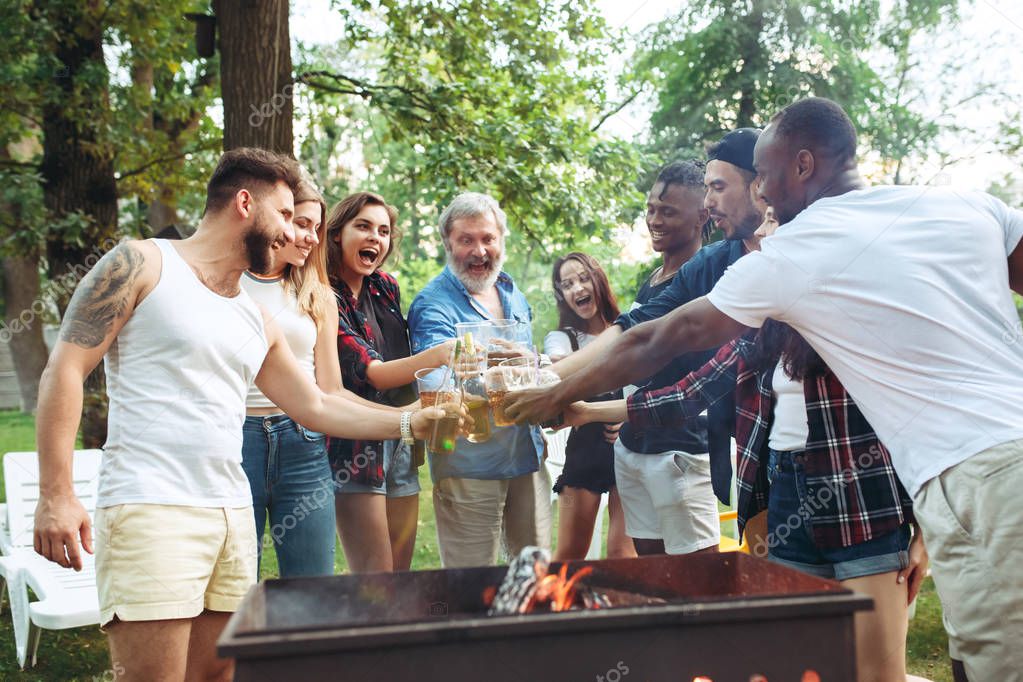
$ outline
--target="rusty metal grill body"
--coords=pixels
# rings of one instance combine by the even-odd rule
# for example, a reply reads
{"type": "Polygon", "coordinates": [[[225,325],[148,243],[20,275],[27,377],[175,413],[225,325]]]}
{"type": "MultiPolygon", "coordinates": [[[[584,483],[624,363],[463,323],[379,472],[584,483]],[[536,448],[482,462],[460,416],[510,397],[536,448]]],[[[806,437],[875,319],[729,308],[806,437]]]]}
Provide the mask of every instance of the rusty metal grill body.
{"type": "Polygon", "coordinates": [[[757,672],[774,682],[799,680],[805,670],[815,670],[825,682],[855,681],[854,611],[872,608],[871,600],[826,581],[742,554],[731,553],[580,562],[595,569],[585,581],[599,591],[601,587],[664,598],[665,604],[558,613],[487,617],[482,595],[485,588],[501,582],[505,568],[494,567],[266,581],[253,588],[218,642],[221,655],[236,657],[236,680],[483,680],[490,682],[617,680],[689,682],[699,675],[717,682],[745,682],[757,672]]]}

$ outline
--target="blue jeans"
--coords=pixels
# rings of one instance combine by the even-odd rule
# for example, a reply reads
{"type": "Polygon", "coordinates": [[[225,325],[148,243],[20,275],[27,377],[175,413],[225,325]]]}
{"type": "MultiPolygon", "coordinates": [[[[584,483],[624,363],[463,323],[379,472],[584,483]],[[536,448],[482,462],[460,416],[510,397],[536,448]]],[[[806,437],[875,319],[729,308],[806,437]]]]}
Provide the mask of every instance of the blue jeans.
{"type": "Polygon", "coordinates": [[[841,581],[859,577],[900,570],[908,565],[909,525],[905,524],[893,532],[845,547],[829,548],[816,546],[811,529],[813,506],[808,498],[802,452],[775,451],[770,449],[767,476],[770,483],[768,507],[769,560],[818,576],[841,581]]]}
{"type": "Polygon", "coordinates": [[[243,430],[242,465],[251,487],[258,549],[257,571],[263,548],[264,532],[269,511],[270,535],[265,542],[274,544],[281,577],[332,575],[334,571],[335,543],[335,514],[331,472],[327,458],[324,435],[304,428],[283,414],[264,417],[246,417],[243,430]]]}

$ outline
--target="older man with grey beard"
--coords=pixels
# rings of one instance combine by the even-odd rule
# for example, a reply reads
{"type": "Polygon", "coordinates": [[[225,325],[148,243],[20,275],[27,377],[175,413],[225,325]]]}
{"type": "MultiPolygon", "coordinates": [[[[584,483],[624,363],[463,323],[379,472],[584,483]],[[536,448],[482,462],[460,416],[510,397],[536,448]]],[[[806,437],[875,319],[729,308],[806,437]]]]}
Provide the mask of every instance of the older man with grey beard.
{"type": "MultiPolygon", "coordinates": [[[[430,455],[434,503],[442,563],[446,567],[488,565],[496,562],[501,538],[510,556],[528,545],[550,546],[550,483],[541,462],[544,445],[540,430],[534,426],[495,427],[491,438],[480,444],[458,439],[453,455],[430,455]]],[[[505,213],[491,196],[475,193],[464,193],[456,197],[440,216],[439,227],[447,255],[447,267],[422,290],[412,303],[408,317],[414,354],[455,337],[457,323],[511,318],[530,325],[533,314],[523,294],[502,269],[507,228],[505,213]]]]}

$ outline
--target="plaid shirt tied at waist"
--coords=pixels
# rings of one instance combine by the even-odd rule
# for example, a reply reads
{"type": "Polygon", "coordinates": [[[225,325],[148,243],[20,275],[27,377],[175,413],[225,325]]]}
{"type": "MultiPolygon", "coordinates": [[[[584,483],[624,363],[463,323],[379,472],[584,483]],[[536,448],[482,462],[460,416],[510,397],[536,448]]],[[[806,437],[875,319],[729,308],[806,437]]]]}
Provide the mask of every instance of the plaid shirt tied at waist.
{"type": "MultiPolygon", "coordinates": [[[[815,543],[822,548],[848,547],[892,532],[913,518],[911,500],[896,476],[889,453],[835,375],[829,370],[819,376],[807,378],[803,383],[809,431],[804,457],[808,508],[798,510],[810,525],[815,543]]],[[[735,400],[735,436],[737,447],[737,511],[740,534],[747,520],[767,507],[769,487],[767,479],[768,438],[773,414],[772,371],[756,371],[751,365],[755,331],[721,348],[709,362],[674,385],[651,391],[638,391],[628,399],[629,421],[646,428],[677,424],[693,417],[734,390],[735,400]]]]}

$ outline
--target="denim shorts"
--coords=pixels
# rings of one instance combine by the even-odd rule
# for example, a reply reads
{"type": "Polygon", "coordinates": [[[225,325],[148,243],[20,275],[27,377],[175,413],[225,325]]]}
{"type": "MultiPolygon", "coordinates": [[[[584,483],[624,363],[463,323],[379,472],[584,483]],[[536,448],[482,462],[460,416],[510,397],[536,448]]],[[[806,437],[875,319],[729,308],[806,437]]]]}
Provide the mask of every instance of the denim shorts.
{"type": "Polygon", "coordinates": [[[782,452],[770,450],[768,473],[770,488],[768,508],[769,558],[773,561],[813,575],[830,579],[843,580],[900,570],[908,566],[909,524],[905,524],[891,533],[846,547],[832,548],[818,547],[814,541],[809,521],[804,521],[799,511],[804,508],[812,510],[806,496],[806,479],[801,452],[782,452]],[[801,521],[794,526],[793,520],[801,521]]]}
{"type": "Polygon", "coordinates": [[[420,493],[420,486],[418,478],[418,470],[413,461],[411,446],[402,444],[400,440],[388,440],[383,442],[384,460],[384,472],[385,478],[383,484],[376,486],[352,480],[340,482],[335,478],[335,494],[363,493],[382,494],[393,498],[410,496],[420,493]]]}

